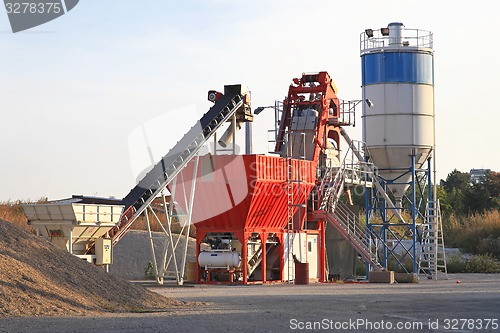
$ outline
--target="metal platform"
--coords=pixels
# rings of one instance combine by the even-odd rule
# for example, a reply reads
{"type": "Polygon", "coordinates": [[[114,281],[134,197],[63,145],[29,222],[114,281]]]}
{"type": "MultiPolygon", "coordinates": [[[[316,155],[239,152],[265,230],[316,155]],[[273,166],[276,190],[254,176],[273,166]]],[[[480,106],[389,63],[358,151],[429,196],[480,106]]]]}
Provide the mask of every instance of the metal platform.
{"type": "Polygon", "coordinates": [[[42,236],[58,247],[78,256],[90,261],[95,258],[95,254],[88,253],[97,239],[105,237],[112,228],[116,227],[119,222],[124,206],[120,204],[110,204],[114,202],[120,203],[120,201],[108,199],[94,200],[89,201],[82,197],[75,196],[72,198],[45,204],[24,204],[23,207],[24,212],[28,219],[28,224],[32,226],[36,231],[37,235],[42,236]],[[102,204],[98,202],[106,202],[106,204],[102,204]]]}

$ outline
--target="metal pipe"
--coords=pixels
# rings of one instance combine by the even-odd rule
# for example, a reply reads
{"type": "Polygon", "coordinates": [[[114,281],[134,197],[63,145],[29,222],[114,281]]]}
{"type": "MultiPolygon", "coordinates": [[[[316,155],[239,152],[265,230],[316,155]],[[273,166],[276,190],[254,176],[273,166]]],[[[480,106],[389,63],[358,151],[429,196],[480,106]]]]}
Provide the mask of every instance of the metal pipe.
{"type": "MultiPolygon", "coordinates": [[[[237,122],[236,122],[234,118],[233,121],[225,132],[221,137],[218,142],[223,148],[226,148],[233,139],[234,135],[237,130],[241,129],[241,124],[237,122]],[[235,121],[236,125],[233,125],[235,121]]],[[[234,142],[233,140],[233,144],[234,146],[234,142]]]]}
{"type": "Polygon", "coordinates": [[[251,122],[246,122],[245,127],[246,131],[245,154],[249,155],[253,153],[253,123],[251,122]]]}
{"type": "Polygon", "coordinates": [[[70,254],[73,254],[73,242],[72,238],[73,236],[72,229],[70,226],[68,234],[69,239],[68,246],[68,250],[70,254]]]}

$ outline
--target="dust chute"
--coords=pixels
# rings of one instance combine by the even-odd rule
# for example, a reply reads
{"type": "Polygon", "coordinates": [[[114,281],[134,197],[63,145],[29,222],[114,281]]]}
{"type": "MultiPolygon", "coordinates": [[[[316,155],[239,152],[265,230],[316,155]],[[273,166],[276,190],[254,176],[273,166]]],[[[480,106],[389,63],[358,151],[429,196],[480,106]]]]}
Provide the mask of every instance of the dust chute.
{"type": "Polygon", "coordinates": [[[236,131],[240,129],[241,129],[241,124],[242,123],[236,122],[236,126],[233,126],[233,124],[231,124],[218,141],[219,145],[225,148],[229,145],[233,138],[235,133],[235,129],[236,131]]]}

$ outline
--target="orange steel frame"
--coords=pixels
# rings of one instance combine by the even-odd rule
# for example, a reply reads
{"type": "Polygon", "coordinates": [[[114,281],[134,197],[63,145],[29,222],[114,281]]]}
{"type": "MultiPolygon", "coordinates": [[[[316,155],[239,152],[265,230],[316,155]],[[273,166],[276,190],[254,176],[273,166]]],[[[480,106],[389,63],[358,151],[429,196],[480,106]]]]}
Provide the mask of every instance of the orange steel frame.
{"type": "MultiPolygon", "coordinates": [[[[197,229],[196,246],[196,257],[198,258],[200,251],[200,246],[202,241],[208,233],[223,233],[232,232],[237,239],[242,243],[242,251],[241,258],[242,266],[241,270],[243,277],[242,284],[248,284],[254,282],[260,283],[275,282],[275,280],[269,281],[267,280],[266,269],[266,242],[269,234],[275,234],[278,238],[280,244],[283,244],[284,238],[284,233],[283,229],[262,229],[258,228],[251,231],[244,230],[233,230],[229,231],[226,229],[216,229],[204,230],[200,232],[197,229]],[[262,251],[262,260],[261,264],[262,276],[262,280],[258,281],[248,281],[247,270],[248,255],[247,250],[247,243],[250,237],[256,233],[258,233],[262,243],[263,248],[262,251]]],[[[212,281],[201,281],[201,273],[204,269],[199,267],[197,271],[197,283],[215,283],[212,281]]],[[[283,246],[280,246],[280,257],[284,257],[284,250],[283,246]]],[[[236,270],[224,270],[231,274],[240,271],[236,270]]],[[[281,282],[283,279],[282,267],[280,267],[281,273],[281,282]]],[[[226,283],[232,283],[235,281],[226,281],[226,283]]],[[[216,282],[220,284],[225,282],[216,282]]]]}
{"type": "Polygon", "coordinates": [[[335,85],[327,72],[320,72],[315,74],[303,74],[300,80],[295,78],[289,88],[288,96],[284,103],[284,108],[276,145],[276,152],[280,151],[285,140],[285,129],[290,126],[293,109],[297,107],[305,107],[320,104],[316,134],[316,143],[312,160],[318,162],[320,153],[326,148],[327,137],[337,142],[337,148],[340,149],[340,127],[329,124],[329,120],[340,118],[340,106],[336,91],[335,85]],[[319,100],[305,100],[304,94],[316,94],[316,96],[321,96],[319,100]],[[333,113],[328,112],[333,108],[333,113]]]}
{"type": "MultiPolygon", "coordinates": [[[[284,238],[285,232],[283,229],[277,230],[262,229],[260,232],[256,230],[251,231],[235,230],[231,231],[234,235],[242,244],[242,259],[241,257],[242,267],[240,270],[218,270],[228,272],[230,276],[234,273],[242,272],[243,278],[242,284],[279,282],[284,281],[284,245],[284,238]],[[247,243],[250,237],[257,232],[262,243],[262,259],[261,263],[262,279],[260,280],[249,281],[247,274],[247,267],[246,263],[248,262],[247,243]],[[266,259],[267,249],[266,241],[268,238],[269,234],[275,234],[279,240],[280,272],[280,280],[267,280],[267,263],[266,259]]],[[[325,245],[325,236],[324,223],[318,223],[318,229],[312,230],[303,230],[306,234],[319,235],[319,265],[320,275],[318,279],[319,282],[326,282],[326,277],[324,273],[326,268],[326,264],[325,260],[326,254],[325,245]]],[[[200,253],[200,246],[202,241],[208,233],[225,233],[229,231],[222,229],[218,230],[208,230],[200,232],[197,229],[196,248],[196,258],[200,253]]],[[[201,284],[222,283],[236,283],[231,277],[229,281],[222,282],[218,281],[217,282],[209,280],[201,281],[201,273],[205,269],[202,267],[198,267],[196,276],[197,282],[201,284]]],[[[208,269],[207,273],[213,271],[208,269]]]]}
{"type": "MultiPolygon", "coordinates": [[[[309,74],[304,73],[300,79],[295,78],[289,88],[288,96],[284,103],[284,108],[276,145],[276,151],[280,151],[285,140],[286,128],[290,126],[293,110],[300,107],[305,108],[320,104],[316,111],[318,111],[318,120],[316,130],[316,142],[312,159],[316,163],[318,163],[320,154],[323,153],[327,146],[327,139],[332,139],[336,143],[338,151],[340,148],[340,127],[334,123],[339,123],[340,113],[340,103],[336,93],[336,88],[333,81],[327,72],[324,71],[319,73],[309,74]],[[305,100],[305,94],[314,94],[317,99],[305,100]]],[[[317,216],[322,216],[325,214],[313,214],[315,207],[309,207],[307,208],[312,213],[308,214],[308,220],[316,222],[320,243],[320,259],[319,268],[321,273],[319,281],[326,282],[326,254],[325,231],[325,219],[317,216]]],[[[322,198],[322,193],[318,193],[318,197],[322,198]]]]}
{"type": "MultiPolygon", "coordinates": [[[[335,119],[340,119],[340,106],[334,83],[326,71],[313,74],[303,74],[300,79],[295,78],[289,88],[288,96],[284,102],[284,107],[275,149],[279,153],[285,140],[286,129],[290,126],[293,109],[300,108],[314,107],[318,113],[318,119],[316,129],[316,140],[312,160],[315,168],[319,165],[320,154],[324,152],[327,146],[327,138],[335,141],[340,151],[340,126],[335,124],[335,119]],[[306,101],[305,94],[314,94],[314,98],[306,101]]],[[[212,226],[204,228],[202,222],[199,229],[197,226],[196,249],[196,259],[200,252],[200,244],[208,233],[224,233],[231,232],[242,243],[242,266],[243,284],[253,283],[247,278],[247,264],[248,260],[247,247],[247,242],[253,233],[258,233],[263,246],[261,268],[262,272],[262,279],[259,283],[269,282],[266,275],[266,241],[270,233],[275,233],[279,240],[281,281],[284,279],[284,236],[286,228],[269,229],[264,226],[249,228],[244,227],[235,229],[219,228],[212,226]]],[[[320,212],[314,212],[314,207],[308,207],[308,214],[303,214],[303,219],[300,224],[300,230],[295,230],[319,235],[319,265],[320,273],[319,282],[326,282],[326,262],[325,221],[320,212]],[[304,222],[306,215],[310,221],[315,221],[315,229],[304,230],[304,222]]],[[[197,283],[213,283],[213,281],[200,281],[203,268],[197,266],[197,283]]],[[[310,189],[306,195],[310,195],[310,189]]],[[[233,274],[236,271],[228,271],[233,274]]],[[[318,185],[320,180],[316,179],[318,185]]],[[[321,198],[321,192],[318,197],[321,198]]]]}

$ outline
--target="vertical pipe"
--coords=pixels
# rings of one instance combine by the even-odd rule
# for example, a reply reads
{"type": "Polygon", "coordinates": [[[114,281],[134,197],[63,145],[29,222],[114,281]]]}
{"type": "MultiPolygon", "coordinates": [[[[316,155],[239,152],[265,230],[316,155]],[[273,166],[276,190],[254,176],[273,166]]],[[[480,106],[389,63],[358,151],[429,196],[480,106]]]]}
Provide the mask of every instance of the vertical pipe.
{"type": "Polygon", "coordinates": [[[431,173],[432,175],[431,168],[431,159],[428,159],[427,163],[428,165],[428,169],[427,174],[428,182],[427,186],[428,192],[427,199],[428,201],[432,201],[433,197],[433,192],[431,173]]]}
{"type": "MultiPolygon", "coordinates": [[[[432,96],[433,96],[432,100],[433,106],[432,104],[434,118],[433,121],[433,148],[432,155],[433,165],[434,183],[433,187],[434,187],[433,199],[436,203],[437,205],[437,187],[438,181],[437,177],[436,158],[436,123],[435,108],[434,87],[434,83],[432,86],[432,96]]],[[[434,81],[434,56],[432,56],[432,73],[433,83],[434,81]]],[[[432,43],[433,39],[432,34],[430,34],[431,48],[433,47],[432,43]]]]}
{"type": "Polygon", "coordinates": [[[437,187],[438,183],[436,165],[436,148],[434,145],[433,154],[433,158],[432,156],[433,164],[433,200],[436,204],[437,205],[438,198],[437,197],[437,187]]]}
{"type": "Polygon", "coordinates": [[[69,231],[68,236],[69,240],[68,245],[68,250],[70,254],[73,254],[73,250],[72,237],[72,229],[73,228],[69,227],[69,231]]]}
{"type": "MultiPolygon", "coordinates": [[[[365,232],[366,242],[370,248],[370,252],[371,250],[372,240],[370,235],[371,227],[370,220],[371,206],[370,202],[371,198],[371,192],[367,186],[368,182],[368,173],[365,173],[365,222],[366,228],[365,232]]],[[[370,269],[370,266],[367,262],[366,267],[366,279],[368,279],[368,273],[370,269]]],[[[365,157],[365,161],[368,165],[368,157],[365,157]]],[[[372,176],[375,177],[375,175],[372,176]]]]}
{"type": "Polygon", "coordinates": [[[236,153],[236,135],[237,127],[236,120],[236,116],[233,116],[231,124],[233,135],[232,154],[235,155],[236,153]]]}
{"type": "Polygon", "coordinates": [[[217,131],[213,134],[214,142],[214,150],[213,154],[216,155],[217,155],[217,146],[218,142],[217,135],[217,131]]]}
{"type": "Polygon", "coordinates": [[[245,141],[245,154],[248,155],[252,154],[253,152],[253,132],[252,134],[253,128],[253,123],[251,122],[246,122],[245,125],[245,136],[246,134],[245,141]]]}

